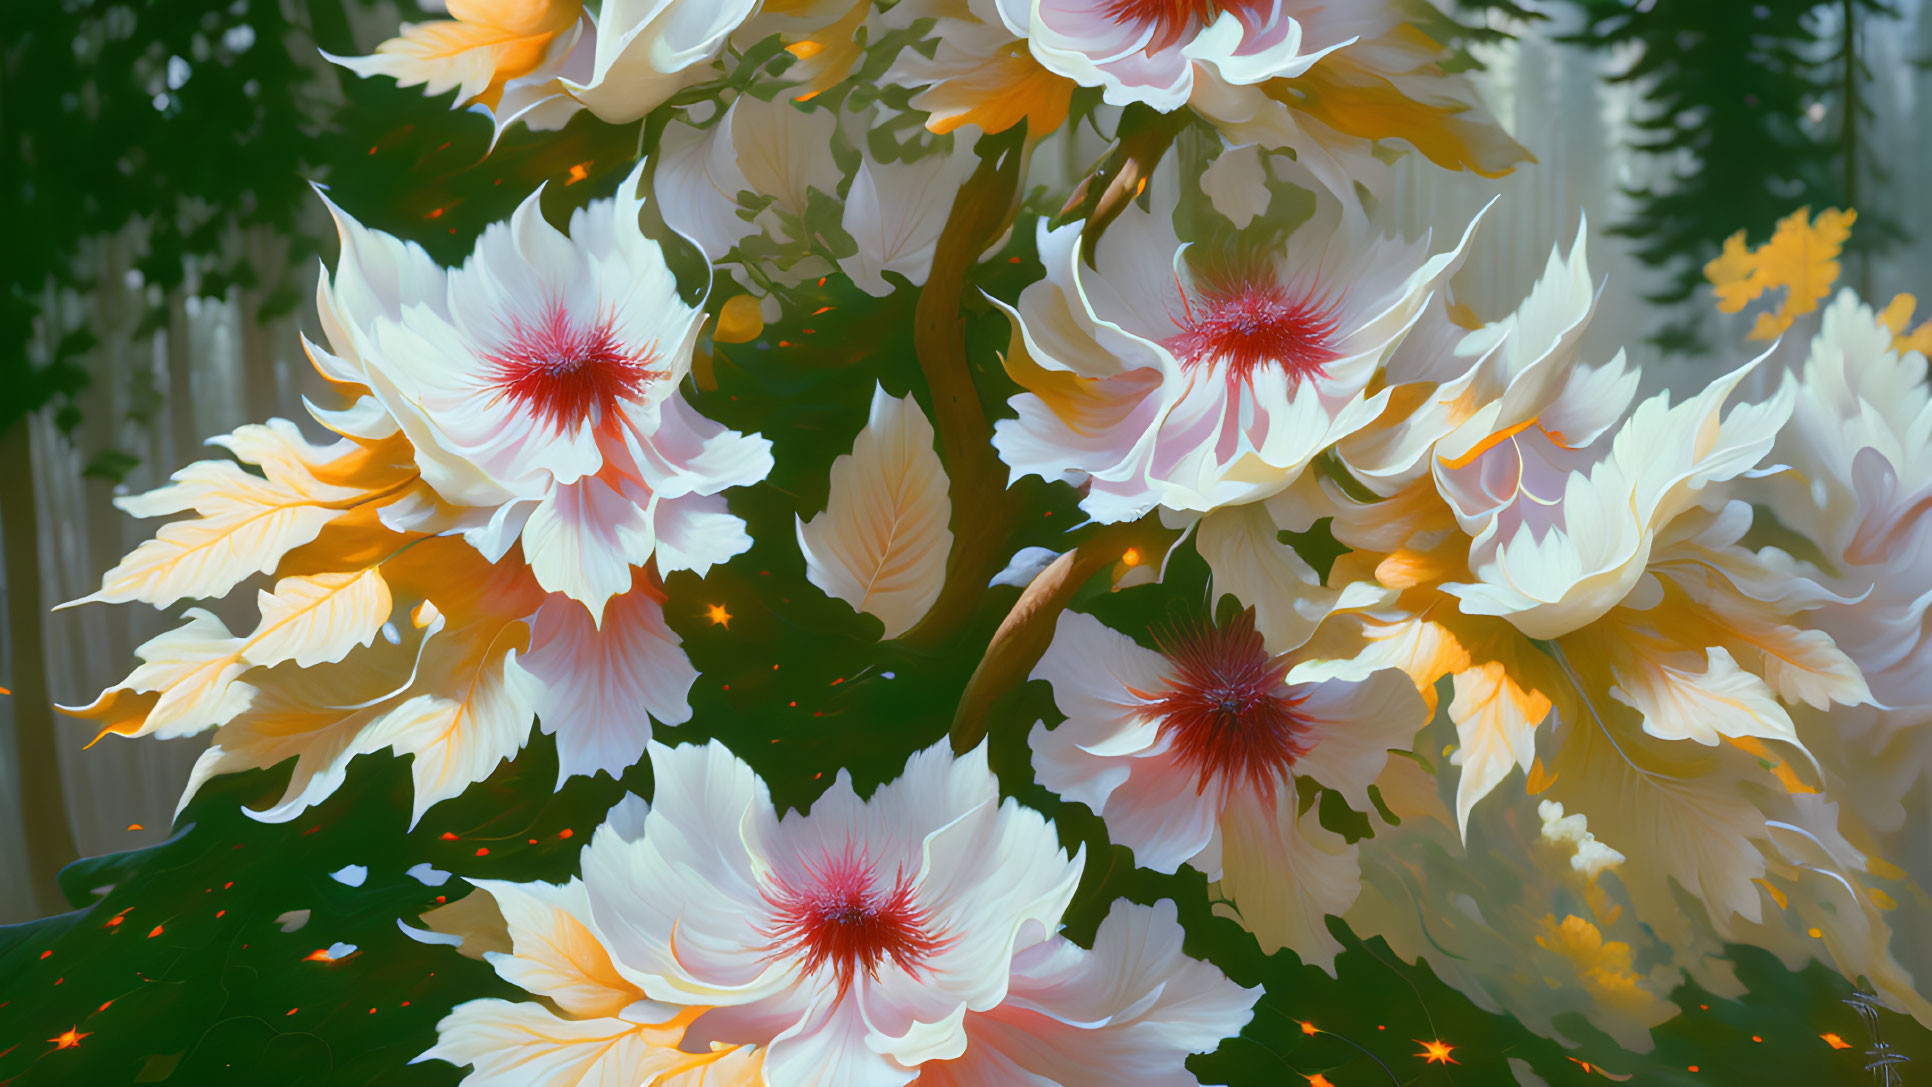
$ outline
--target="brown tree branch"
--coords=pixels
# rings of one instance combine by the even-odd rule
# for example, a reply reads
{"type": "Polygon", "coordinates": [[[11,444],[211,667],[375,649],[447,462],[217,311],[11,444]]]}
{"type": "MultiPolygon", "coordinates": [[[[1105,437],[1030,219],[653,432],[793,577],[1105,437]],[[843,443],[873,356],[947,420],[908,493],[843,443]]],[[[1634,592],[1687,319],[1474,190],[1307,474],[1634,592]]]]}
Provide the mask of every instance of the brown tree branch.
{"type": "Polygon", "coordinates": [[[1014,213],[1024,151],[1024,125],[980,140],[981,163],[958,193],[935,250],[931,269],[914,312],[916,355],[931,394],[941,452],[950,477],[954,541],[941,594],[924,618],[903,639],[910,644],[932,649],[971,615],[1010,537],[1016,514],[1006,491],[1007,473],[991,444],[992,430],[972,379],[964,338],[962,306],[967,276],[981,254],[1005,230],[1014,213]]]}
{"type": "Polygon", "coordinates": [[[1129,550],[1137,551],[1145,562],[1160,563],[1181,534],[1162,525],[1156,513],[1137,521],[1104,526],[1073,550],[1063,554],[1033,579],[995,632],[983,657],[968,681],[955,714],[950,736],[954,750],[962,753],[975,747],[989,732],[991,713],[1009,691],[1025,680],[1050,644],[1059,616],[1078,589],[1101,570],[1122,560],[1129,550]]]}

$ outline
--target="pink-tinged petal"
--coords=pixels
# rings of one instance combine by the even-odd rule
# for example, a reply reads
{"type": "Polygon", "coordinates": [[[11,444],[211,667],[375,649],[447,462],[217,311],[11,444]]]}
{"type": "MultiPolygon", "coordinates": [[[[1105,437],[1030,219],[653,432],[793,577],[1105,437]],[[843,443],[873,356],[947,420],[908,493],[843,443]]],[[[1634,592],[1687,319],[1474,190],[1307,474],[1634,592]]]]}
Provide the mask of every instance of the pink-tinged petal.
{"type": "Polygon", "coordinates": [[[1209,964],[1187,958],[1181,951],[1183,934],[1172,902],[1164,900],[1149,907],[1118,901],[1099,928],[1091,952],[1059,937],[1017,957],[1008,1000],[995,1010],[967,1017],[968,1049],[961,1059],[922,1066],[919,1087],[1040,1087],[1044,1084],[1112,1083],[1151,1087],[1193,1087],[1196,1080],[1183,1063],[1189,1054],[1210,1051],[1249,1021],[1260,989],[1243,989],[1209,964]]]}
{"type": "Polygon", "coordinates": [[[777,822],[767,789],[746,764],[715,743],[667,748],[654,742],[650,748],[657,794],[639,837],[626,839],[609,828],[600,829],[583,855],[584,879],[593,915],[619,970],[656,999],[689,1004],[740,1004],[763,998],[780,988],[787,970],[768,955],[771,907],[762,880],[777,822]]]}
{"type": "Polygon", "coordinates": [[[1205,856],[1227,800],[1228,784],[1217,781],[1203,782],[1195,769],[1176,758],[1171,751],[1163,750],[1127,760],[1129,776],[1111,793],[1103,809],[1097,809],[1105,821],[1109,838],[1133,850],[1136,865],[1169,874],[1185,862],[1213,878],[1220,873],[1213,858],[1205,856]]]}
{"type": "Polygon", "coordinates": [[[651,518],[653,500],[628,487],[621,489],[597,476],[556,488],[533,511],[524,527],[523,552],[539,584],[548,591],[563,593],[587,607],[594,621],[601,622],[608,599],[630,589],[633,567],[650,559],[654,543],[651,518]]]}
{"type": "Polygon", "coordinates": [[[1429,710],[1406,673],[1396,669],[1380,669],[1358,680],[1332,679],[1298,688],[1301,695],[1300,710],[1314,739],[1314,747],[1296,761],[1296,771],[1339,793],[1356,811],[1367,812],[1372,808],[1367,792],[1388,761],[1390,750],[1410,750],[1418,731],[1428,723],[1429,710]]]}
{"type": "Polygon", "coordinates": [[[539,684],[535,705],[541,729],[557,736],[560,787],[569,776],[608,772],[614,777],[641,758],[652,733],[652,721],[675,725],[691,718],[687,695],[698,674],[680,647],[680,639],[664,622],[661,593],[640,575],[628,593],[611,599],[600,626],[581,603],[557,593],[549,597],[534,617],[531,650],[517,661],[539,684]]]}
{"type": "Polygon", "coordinates": [[[702,416],[680,398],[674,396],[657,405],[656,426],[646,435],[632,429],[628,434],[639,441],[637,463],[655,492],[670,498],[689,493],[713,495],[727,487],[748,485],[766,478],[773,464],[770,441],[760,436],[740,434],[702,416]]]}
{"type": "Polygon", "coordinates": [[[898,1087],[913,1080],[917,1070],[905,1068],[870,1047],[871,1037],[856,1000],[825,1000],[815,1005],[795,1028],[778,1036],[769,1046],[764,1064],[767,1081],[797,1087],[898,1087]]]}
{"type": "Polygon", "coordinates": [[[1081,741],[1091,747],[1106,741],[1107,754],[1125,754],[1140,750],[1153,742],[1142,721],[1146,697],[1166,683],[1171,671],[1165,658],[1085,613],[1064,610],[1057,620],[1054,637],[1029,678],[1050,682],[1056,706],[1072,722],[1097,729],[1081,741]]]}

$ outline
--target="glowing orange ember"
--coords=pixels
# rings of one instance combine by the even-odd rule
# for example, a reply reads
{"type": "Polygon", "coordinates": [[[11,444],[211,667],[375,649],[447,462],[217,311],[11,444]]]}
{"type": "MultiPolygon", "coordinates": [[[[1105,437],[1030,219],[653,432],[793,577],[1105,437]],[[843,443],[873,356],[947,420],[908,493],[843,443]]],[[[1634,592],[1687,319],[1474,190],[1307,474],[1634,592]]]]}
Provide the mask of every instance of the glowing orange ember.
{"type": "Polygon", "coordinates": [[[1836,1050],[1850,1048],[1850,1044],[1845,1041],[1837,1033],[1826,1033],[1819,1036],[1832,1048],[1836,1050]]]}
{"type": "Polygon", "coordinates": [[[1455,1047],[1443,1043],[1439,1040],[1425,1042],[1417,1039],[1417,1044],[1424,1046],[1424,1051],[1414,1055],[1424,1057],[1427,1064],[1441,1063],[1450,1064],[1460,1064],[1450,1054],[1455,1047]]]}
{"type": "Polygon", "coordinates": [[[48,1040],[55,1043],[57,1049],[63,1049],[74,1048],[78,1046],[80,1039],[89,1036],[91,1032],[78,1032],[76,1028],[71,1028],[61,1034],[48,1040]]]}
{"type": "Polygon", "coordinates": [[[707,605],[706,617],[711,624],[721,626],[728,630],[730,621],[733,617],[722,603],[707,605]]]}
{"type": "Polygon", "coordinates": [[[1312,1036],[1319,1031],[1312,1022],[1302,1021],[1299,1025],[1303,1034],[1312,1036]]]}

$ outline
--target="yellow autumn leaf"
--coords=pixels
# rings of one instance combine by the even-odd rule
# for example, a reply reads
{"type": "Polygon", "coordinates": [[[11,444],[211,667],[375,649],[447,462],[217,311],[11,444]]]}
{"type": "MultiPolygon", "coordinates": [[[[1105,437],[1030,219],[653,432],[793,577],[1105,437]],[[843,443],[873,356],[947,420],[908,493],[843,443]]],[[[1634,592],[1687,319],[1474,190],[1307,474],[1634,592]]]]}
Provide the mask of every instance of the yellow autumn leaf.
{"type": "Polygon", "coordinates": [[[583,882],[575,878],[562,886],[539,882],[523,883],[477,879],[472,884],[494,899],[506,924],[513,950],[493,963],[500,976],[527,991],[550,999],[567,1014],[584,1018],[615,1017],[646,995],[616,970],[607,951],[587,923],[591,911],[583,882]]]}
{"type": "Polygon", "coordinates": [[[454,19],[402,24],[399,36],[381,43],[372,56],[337,58],[337,62],[363,75],[388,75],[403,87],[423,85],[427,94],[437,95],[459,87],[459,103],[479,102],[494,109],[507,82],[535,71],[556,38],[577,22],[582,12],[582,0],[453,0],[447,7],[454,19]]]}
{"type": "Polygon", "coordinates": [[[613,1017],[566,1019],[535,1002],[515,1003],[489,997],[458,1005],[439,1024],[436,1045],[418,1059],[436,1059],[473,1067],[472,1080],[500,1084],[634,1084],[640,1087],[747,1087],[761,1083],[762,1050],[754,1047],[725,1045],[705,1052],[685,1052],[677,1047],[687,1016],[664,1024],[639,1024],[613,1017]]]}
{"type": "Polygon", "coordinates": [[[951,24],[962,32],[944,40],[931,67],[938,78],[912,98],[912,106],[928,113],[927,129],[943,135],[970,124],[989,134],[1004,131],[1025,120],[1029,140],[1036,140],[1059,128],[1066,121],[1075,84],[1040,65],[1023,42],[1009,39],[994,45],[1000,31],[960,20],[951,24]]]}
{"type": "Polygon", "coordinates": [[[1825,209],[1813,221],[1806,206],[1779,221],[1771,239],[1755,249],[1747,247],[1742,230],[1726,240],[1719,256],[1706,264],[1704,270],[1715,291],[1720,312],[1736,313],[1768,292],[1782,288],[1786,293],[1774,310],[1760,313],[1748,336],[1752,339],[1773,339],[1789,328],[1798,316],[1815,311],[1841,272],[1838,258],[1857,218],[1855,210],[1825,209]]]}
{"type": "Polygon", "coordinates": [[[269,666],[292,660],[301,668],[339,660],[357,645],[368,646],[389,616],[394,602],[379,568],[283,578],[272,591],[259,593],[260,622],[242,653],[252,665],[269,666]]]}
{"type": "Polygon", "coordinates": [[[152,734],[164,739],[186,736],[223,724],[250,705],[254,688],[237,680],[250,667],[242,656],[246,640],[232,636],[220,619],[203,609],[192,608],[185,611],[186,624],[149,640],[135,651],[142,662],[127,678],[84,707],[56,707],[66,714],[103,723],[95,741],[110,732],[132,737],[152,734]],[[133,696],[152,694],[153,701],[133,696]]]}
{"type": "MultiPolygon", "coordinates": [[[[514,756],[526,742],[535,712],[514,664],[514,654],[527,645],[528,629],[519,622],[486,644],[483,656],[460,662],[437,661],[438,692],[416,695],[372,724],[355,745],[360,752],[389,746],[399,754],[412,754],[413,802],[409,826],[413,828],[428,808],[488,776],[499,763],[514,756]]],[[[439,656],[437,639],[433,639],[426,657],[439,656]]],[[[456,646],[453,655],[465,655],[464,647],[456,646]]]]}
{"type": "Polygon", "coordinates": [[[1917,304],[1915,296],[1907,293],[1899,293],[1878,315],[1878,321],[1894,334],[1893,350],[1901,354],[1913,351],[1932,356],[1932,318],[1923,322],[1915,329],[1907,331],[1917,304]]]}
{"type": "Polygon", "coordinates": [[[113,603],[143,601],[162,608],[182,599],[220,597],[249,576],[272,571],[287,553],[315,540],[325,527],[357,505],[398,492],[417,478],[401,438],[365,446],[347,439],[322,448],[309,443],[291,422],[278,419],[264,425],[251,424],[212,441],[262,470],[259,476],[230,461],[201,461],[177,471],[167,484],[143,494],[118,499],[115,504],[136,517],[154,517],[192,511],[200,516],[166,524],[103,576],[100,591],[59,606],[65,608],[92,601],[113,603]]]}
{"type": "Polygon", "coordinates": [[[176,810],[183,810],[205,782],[218,775],[274,766],[292,757],[295,761],[282,795],[265,809],[249,809],[248,815],[265,822],[285,822],[330,795],[342,782],[362,731],[392,708],[409,679],[418,649],[417,639],[394,646],[384,643],[340,663],[308,668],[290,664],[258,672],[248,683],[255,689],[249,706],[218,730],[210,747],[197,760],[176,810]]]}
{"type": "Polygon", "coordinates": [[[1549,716],[1553,704],[1546,694],[1521,684],[1515,670],[1500,660],[1491,660],[1452,675],[1454,695],[1448,713],[1457,728],[1459,745],[1450,762],[1460,767],[1456,804],[1458,825],[1466,836],[1469,813],[1477,803],[1518,766],[1527,774],[1535,758],[1535,731],[1549,716]]]}

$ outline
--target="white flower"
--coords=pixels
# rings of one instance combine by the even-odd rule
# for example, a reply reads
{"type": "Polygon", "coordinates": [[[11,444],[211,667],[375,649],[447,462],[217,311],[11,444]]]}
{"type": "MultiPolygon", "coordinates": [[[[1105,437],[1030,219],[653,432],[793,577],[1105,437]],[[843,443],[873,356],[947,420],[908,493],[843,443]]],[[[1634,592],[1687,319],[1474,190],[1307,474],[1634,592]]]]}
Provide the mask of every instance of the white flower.
{"type": "Polygon", "coordinates": [[[1863,670],[1879,703],[1898,709],[1932,710],[1932,644],[1925,617],[1932,580],[1925,572],[1932,561],[1932,397],[1926,385],[1927,363],[1923,354],[1893,350],[1893,333],[1847,288],[1828,306],[1801,373],[1794,412],[1776,447],[1777,457],[1797,470],[1777,496],[1776,509],[1788,525],[1812,538],[1839,576],[1829,584],[1849,600],[1814,613],[1814,619],[1863,670]]]}
{"type": "MultiPolygon", "coordinates": [[[[913,756],[904,776],[861,801],[844,773],[808,812],[779,816],[752,769],[716,743],[672,749],[652,745],[656,802],[621,804],[584,853],[582,890],[537,887],[573,916],[554,924],[592,941],[570,959],[593,965],[591,986],[515,961],[497,962],[506,978],[553,997],[572,1015],[609,1017],[560,1028],[547,1016],[547,1035],[568,1042],[547,1053],[563,1067],[578,1067],[613,1035],[643,1024],[676,1024],[646,1039],[692,1056],[755,1047],[770,1087],[993,1083],[1026,1071],[1026,1083],[1080,1083],[1084,1056],[1102,1048],[1120,1083],[1176,1083],[1186,1053],[1206,1050],[1245,1021],[1257,992],[1235,987],[1211,967],[1182,958],[1173,908],[1117,906],[1089,952],[1056,935],[1084,860],[1066,857],[1046,820],[1001,798],[982,748],[956,760],[942,745],[913,756]]],[[[486,1034],[491,1024],[524,1018],[489,1000],[456,1009],[431,1055],[483,1067],[509,1039],[486,1034]]],[[[639,1067],[662,1056],[639,1042],[639,1067]]],[[[484,885],[502,902],[504,886],[484,885]]]]}
{"type": "MultiPolygon", "coordinates": [[[[1666,393],[1645,401],[1614,430],[1614,437],[1587,450],[1568,447],[1551,434],[1555,412],[1532,413],[1512,434],[1507,427],[1463,458],[1445,461],[1439,446],[1436,465],[1437,483],[1466,524],[1475,523],[1468,561],[1474,582],[1445,584],[1466,614],[1501,616],[1531,638],[1547,639],[1582,628],[1625,601],[1647,570],[1659,534],[1676,517],[1713,498],[1705,488],[1750,472],[1764,456],[1793,406],[1789,385],[1765,402],[1722,409],[1755,362],[1717,379],[1694,397],[1672,407],[1666,393]],[[1526,433],[1540,418],[1544,428],[1533,442],[1526,433]]],[[[1607,396],[1609,388],[1626,388],[1613,366],[1572,372],[1567,391],[1586,398],[1607,396]]]]}
{"type": "Polygon", "coordinates": [[[741,521],[727,513],[721,491],[761,480],[772,466],[768,441],[726,430],[694,412],[677,392],[704,314],[681,299],[657,245],[641,234],[635,173],[614,197],[576,212],[567,236],[544,221],[536,193],[522,203],[508,223],[488,227],[465,265],[445,271],[417,246],[365,228],[337,209],[343,257],[317,290],[329,349],[308,345],[317,366],[331,380],[368,389],[379,414],[323,418],[333,425],[402,429],[436,501],[399,501],[381,510],[384,523],[394,529],[456,530],[493,562],[517,542],[542,588],[569,595],[600,620],[608,599],[631,588],[632,570],[655,558],[659,570],[706,570],[749,546],[741,521]]]}
{"type": "Polygon", "coordinates": [[[758,0],[605,0],[600,9],[592,70],[587,81],[563,80],[563,89],[602,119],[614,124],[639,120],[677,92],[716,74],[711,61],[719,54],[729,36],[757,11],[758,0]]]}
{"type": "Polygon", "coordinates": [[[1081,85],[1102,88],[1105,102],[1121,106],[1139,102],[1167,112],[1186,105],[1199,79],[1246,85],[1301,74],[1326,54],[1353,41],[1362,20],[1361,14],[1330,14],[1332,8],[1382,8],[1379,4],[1334,5],[1297,0],[1285,3],[1238,0],[1228,3],[1169,0],[1001,0],[998,11],[1012,33],[1025,39],[1035,59],[1046,68],[1081,85]]]}
{"type": "Polygon", "coordinates": [[[1246,266],[1181,246],[1170,224],[1173,179],[1156,176],[1157,198],[1151,214],[1131,207],[1107,229],[1096,250],[1093,271],[1079,255],[1080,223],[1040,233],[1040,252],[1048,273],[1008,310],[1017,328],[1007,367],[1027,392],[1012,399],[1019,419],[997,423],[995,444],[1016,478],[1027,474],[1089,484],[1082,508],[1103,522],[1133,519],[1155,505],[1194,513],[1271,498],[1293,485],[1316,454],[1374,421],[1388,397],[1367,392],[1378,368],[1394,353],[1461,252],[1428,256],[1426,245],[1371,239],[1358,227],[1319,217],[1296,230],[1277,260],[1246,266]]]}
{"type": "Polygon", "coordinates": [[[1409,678],[1392,668],[1372,672],[1329,663],[1297,666],[1267,653],[1249,612],[1223,628],[1204,627],[1167,636],[1160,653],[1145,648],[1087,615],[1068,611],[1061,614],[1053,641],[1032,676],[1051,682],[1056,703],[1068,719],[1051,731],[1037,724],[1030,738],[1040,782],[1102,815],[1112,839],[1133,849],[1137,864],[1167,873],[1186,863],[1220,884],[1238,919],[1257,935],[1265,951],[1290,946],[1306,960],[1328,966],[1337,948],[1321,917],[1344,912],[1356,893],[1355,849],[1321,826],[1313,810],[1298,819],[1296,779],[1304,775],[1335,791],[1359,811],[1372,810],[1368,791],[1394,749],[1408,748],[1428,713],[1409,678]]]}

